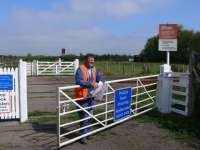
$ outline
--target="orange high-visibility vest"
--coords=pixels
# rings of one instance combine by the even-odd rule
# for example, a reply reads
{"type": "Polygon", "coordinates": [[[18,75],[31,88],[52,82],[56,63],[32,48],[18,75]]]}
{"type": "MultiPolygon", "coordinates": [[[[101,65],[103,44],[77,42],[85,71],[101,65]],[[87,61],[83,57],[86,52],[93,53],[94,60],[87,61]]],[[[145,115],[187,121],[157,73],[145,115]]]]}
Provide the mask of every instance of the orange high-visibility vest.
{"type": "MultiPolygon", "coordinates": [[[[80,87],[79,88],[75,88],[75,96],[76,98],[87,97],[89,94],[88,88],[80,87]]],[[[83,81],[88,81],[89,79],[89,75],[88,68],[84,65],[86,64],[82,64],[81,66],[80,64],[80,68],[82,72],[83,77],[83,81]]],[[[92,71],[93,77],[93,84],[97,83],[96,82],[96,69],[95,66],[92,70],[94,71],[92,71]]]]}

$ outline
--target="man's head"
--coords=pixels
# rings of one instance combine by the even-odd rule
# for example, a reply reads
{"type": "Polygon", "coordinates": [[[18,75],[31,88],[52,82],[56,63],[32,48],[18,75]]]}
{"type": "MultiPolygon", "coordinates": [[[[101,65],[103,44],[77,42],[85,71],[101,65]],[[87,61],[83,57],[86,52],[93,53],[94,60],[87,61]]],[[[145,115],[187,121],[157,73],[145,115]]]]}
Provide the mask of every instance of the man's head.
{"type": "Polygon", "coordinates": [[[93,54],[87,54],[85,57],[85,64],[90,67],[94,67],[95,63],[95,55],[93,54]]]}

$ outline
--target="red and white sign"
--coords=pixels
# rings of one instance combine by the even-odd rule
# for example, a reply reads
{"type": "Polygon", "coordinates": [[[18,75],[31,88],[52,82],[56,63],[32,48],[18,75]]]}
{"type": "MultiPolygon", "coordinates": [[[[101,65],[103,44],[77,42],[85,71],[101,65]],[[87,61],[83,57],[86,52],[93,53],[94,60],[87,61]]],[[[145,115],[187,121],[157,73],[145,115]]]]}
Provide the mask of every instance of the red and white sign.
{"type": "Polygon", "coordinates": [[[177,24],[160,24],[159,29],[159,51],[177,51],[177,24]]]}
{"type": "Polygon", "coordinates": [[[11,93],[7,92],[0,91],[0,113],[6,113],[10,112],[10,106],[11,108],[10,103],[10,94],[11,93]]]}

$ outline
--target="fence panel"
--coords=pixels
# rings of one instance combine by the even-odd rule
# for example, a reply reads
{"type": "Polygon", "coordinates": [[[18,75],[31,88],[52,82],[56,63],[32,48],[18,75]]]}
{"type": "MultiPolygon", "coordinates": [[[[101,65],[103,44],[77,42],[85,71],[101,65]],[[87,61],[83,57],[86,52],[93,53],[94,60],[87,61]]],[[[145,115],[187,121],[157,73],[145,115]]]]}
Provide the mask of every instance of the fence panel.
{"type": "Polygon", "coordinates": [[[171,107],[171,111],[179,114],[187,116],[188,114],[188,106],[189,96],[188,98],[189,92],[189,78],[188,74],[186,74],[182,75],[180,74],[174,77],[173,77],[172,81],[171,98],[172,96],[171,103],[172,103],[171,107]]]}
{"type": "Polygon", "coordinates": [[[12,84],[13,88],[12,90],[0,90],[0,97],[1,103],[0,108],[1,106],[0,117],[2,119],[19,119],[19,91],[18,87],[19,83],[18,74],[18,68],[0,68],[0,74],[3,75],[12,75],[13,85],[12,84]]]}

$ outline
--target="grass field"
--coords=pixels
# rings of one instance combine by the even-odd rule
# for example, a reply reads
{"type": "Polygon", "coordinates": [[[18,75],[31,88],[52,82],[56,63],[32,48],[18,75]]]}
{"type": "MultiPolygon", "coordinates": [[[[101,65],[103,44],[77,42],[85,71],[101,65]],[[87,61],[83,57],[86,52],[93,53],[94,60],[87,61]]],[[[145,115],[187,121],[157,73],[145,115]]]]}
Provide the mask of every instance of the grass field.
{"type": "MultiPolygon", "coordinates": [[[[105,75],[119,75],[132,76],[145,75],[154,74],[158,74],[159,72],[161,63],[148,63],[130,62],[126,62],[102,61],[97,61],[96,64],[97,69],[98,69],[105,75]]],[[[188,65],[180,64],[172,64],[171,66],[173,71],[176,72],[186,72],[188,69],[188,65]]]]}
{"type": "MultiPolygon", "coordinates": [[[[136,62],[118,61],[96,61],[96,65],[97,69],[101,71],[104,75],[110,75],[129,76],[134,76],[145,75],[154,74],[158,74],[160,69],[160,65],[164,63],[150,63],[136,62]]],[[[188,65],[182,64],[171,64],[172,70],[175,72],[186,72],[188,69],[188,65]]],[[[0,67],[17,67],[18,62],[14,62],[10,61],[12,62],[0,63],[0,67]]],[[[80,64],[82,63],[81,61],[80,64]]]]}

